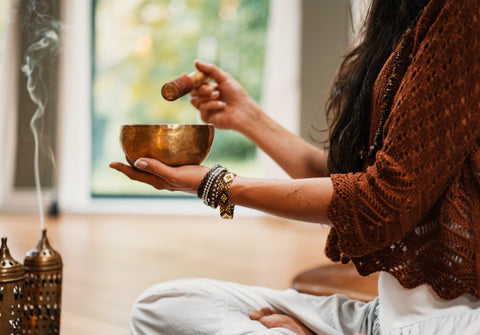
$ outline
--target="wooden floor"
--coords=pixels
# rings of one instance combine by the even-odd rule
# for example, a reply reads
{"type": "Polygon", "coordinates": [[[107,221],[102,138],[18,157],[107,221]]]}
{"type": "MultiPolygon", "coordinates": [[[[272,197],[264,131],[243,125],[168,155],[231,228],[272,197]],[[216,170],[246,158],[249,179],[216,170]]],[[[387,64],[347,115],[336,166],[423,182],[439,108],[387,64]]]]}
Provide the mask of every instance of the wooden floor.
{"type": "MultiPolygon", "coordinates": [[[[215,217],[180,216],[170,217],[161,216],[70,214],[46,221],[47,234],[53,248],[61,253],[64,264],[63,300],[61,324],[61,334],[66,335],[124,335],[129,334],[129,315],[132,304],[137,296],[147,287],[158,282],[181,277],[207,277],[281,289],[290,288],[293,277],[299,272],[320,264],[328,263],[323,251],[328,230],[322,226],[291,221],[270,217],[260,217],[236,218],[231,221],[223,221],[215,217]]],[[[38,216],[0,213],[0,235],[8,237],[8,244],[13,257],[21,263],[26,252],[35,247],[40,234],[40,226],[38,216]]]]}

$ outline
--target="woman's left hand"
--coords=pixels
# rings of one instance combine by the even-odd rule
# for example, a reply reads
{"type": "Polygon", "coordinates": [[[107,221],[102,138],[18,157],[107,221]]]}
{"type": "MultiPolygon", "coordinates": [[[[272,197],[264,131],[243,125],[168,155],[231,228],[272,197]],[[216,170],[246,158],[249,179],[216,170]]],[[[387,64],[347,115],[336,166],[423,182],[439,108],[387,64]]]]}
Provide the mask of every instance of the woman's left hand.
{"type": "Polygon", "coordinates": [[[135,167],[118,162],[113,162],[108,166],[123,173],[128,177],[133,180],[139,181],[150,185],[159,190],[180,191],[196,194],[202,179],[209,170],[208,167],[200,165],[189,165],[177,167],[172,167],[164,164],[157,160],[150,158],[140,158],[134,163],[135,167]]]}

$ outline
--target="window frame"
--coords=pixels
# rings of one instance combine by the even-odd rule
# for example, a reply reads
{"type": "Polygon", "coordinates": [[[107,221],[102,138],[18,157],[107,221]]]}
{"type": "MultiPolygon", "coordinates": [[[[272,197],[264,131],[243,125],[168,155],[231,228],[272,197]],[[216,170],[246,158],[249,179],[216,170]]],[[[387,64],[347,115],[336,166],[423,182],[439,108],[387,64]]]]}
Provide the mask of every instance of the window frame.
{"type": "MultiPolygon", "coordinates": [[[[64,4],[64,25],[70,29],[65,29],[60,63],[59,122],[59,144],[58,151],[59,173],[58,194],[61,210],[80,212],[93,212],[140,213],[153,214],[157,213],[170,214],[184,213],[187,207],[192,215],[212,215],[212,210],[194,198],[150,198],[137,197],[93,198],[90,193],[90,179],[91,135],[91,118],[92,95],[91,90],[92,81],[93,9],[94,0],[84,1],[66,0],[64,4]]],[[[282,0],[271,1],[270,24],[268,28],[268,46],[266,63],[271,65],[267,67],[262,105],[267,113],[271,114],[291,131],[298,134],[299,96],[299,69],[298,60],[299,45],[300,1],[282,0]],[[274,97],[280,88],[275,86],[279,81],[274,80],[272,74],[279,68],[277,64],[282,64],[282,75],[285,75],[285,67],[292,69],[288,76],[293,79],[282,82],[290,82],[291,101],[279,103],[274,97]],[[288,38],[278,29],[290,31],[288,38]],[[279,48],[284,48],[292,52],[278,52],[279,48]],[[288,15],[289,20],[282,20],[283,15],[288,15]],[[279,36],[283,37],[279,44],[279,36]]],[[[284,173],[274,162],[263,154],[259,154],[259,162],[264,175],[283,177],[284,173]]],[[[246,209],[236,209],[246,214],[256,212],[246,209]]]]}
{"type": "MultiPolygon", "coordinates": [[[[92,68],[93,40],[93,0],[89,1],[63,0],[61,9],[62,25],[58,80],[57,151],[57,189],[43,190],[44,204],[49,204],[54,200],[58,201],[61,212],[86,213],[134,213],[174,215],[178,213],[196,215],[217,215],[213,210],[194,198],[115,198],[92,197],[90,190],[91,160],[92,68]]],[[[270,6],[265,76],[261,105],[267,113],[271,115],[289,130],[298,134],[300,107],[299,99],[300,83],[299,69],[301,4],[301,0],[274,0],[270,6]],[[283,97],[281,102],[277,100],[278,92],[289,92],[288,97],[283,97]],[[278,80],[278,75],[282,76],[283,80],[278,80]]],[[[6,154],[6,161],[11,163],[0,166],[0,209],[13,211],[30,212],[38,210],[38,202],[35,189],[21,190],[13,188],[13,176],[15,148],[16,128],[10,124],[15,123],[17,79],[19,74],[15,46],[19,37],[11,30],[9,37],[10,52],[7,70],[3,75],[5,82],[12,83],[2,91],[0,103],[11,113],[0,114],[0,119],[5,120],[0,127],[0,150],[6,154]]],[[[287,175],[263,152],[258,154],[260,177],[265,176],[283,178],[287,175]]],[[[236,211],[241,215],[259,215],[256,211],[239,207],[236,211]]]]}

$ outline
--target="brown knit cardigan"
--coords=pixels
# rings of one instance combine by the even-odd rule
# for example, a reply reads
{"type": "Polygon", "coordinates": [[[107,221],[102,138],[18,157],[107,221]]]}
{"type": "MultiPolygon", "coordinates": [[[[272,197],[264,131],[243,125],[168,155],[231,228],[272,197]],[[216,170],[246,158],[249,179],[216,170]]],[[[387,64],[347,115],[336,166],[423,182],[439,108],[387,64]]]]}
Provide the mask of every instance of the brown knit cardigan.
{"type": "MultiPolygon", "coordinates": [[[[389,116],[383,130],[383,146],[360,173],[331,174],[335,192],[328,213],[333,225],[327,241],[326,255],[334,261],[352,261],[361,275],[366,275],[378,271],[390,272],[405,288],[412,288],[427,282],[443,299],[452,299],[466,293],[480,298],[480,0],[431,0],[413,29],[413,37],[406,47],[404,66],[389,116]]],[[[378,127],[381,101],[392,67],[394,52],[382,69],[373,88],[370,136],[370,144],[378,127]]]]}

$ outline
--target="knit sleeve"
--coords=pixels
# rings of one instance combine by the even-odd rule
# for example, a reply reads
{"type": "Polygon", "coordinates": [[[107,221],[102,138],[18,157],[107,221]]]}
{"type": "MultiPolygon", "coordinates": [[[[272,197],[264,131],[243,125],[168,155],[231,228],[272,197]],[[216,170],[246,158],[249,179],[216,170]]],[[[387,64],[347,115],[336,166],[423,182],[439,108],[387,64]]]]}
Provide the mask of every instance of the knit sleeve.
{"type": "Polygon", "coordinates": [[[377,152],[374,163],[361,173],[335,174],[331,176],[334,187],[334,192],[328,215],[333,224],[336,235],[336,247],[344,254],[350,257],[359,257],[380,249],[403,238],[407,232],[412,230],[438,200],[454,177],[462,172],[462,166],[472,149],[480,138],[480,17],[478,0],[452,1],[447,2],[423,37],[414,48],[414,55],[395,96],[390,114],[384,128],[383,147],[377,152]]]}

